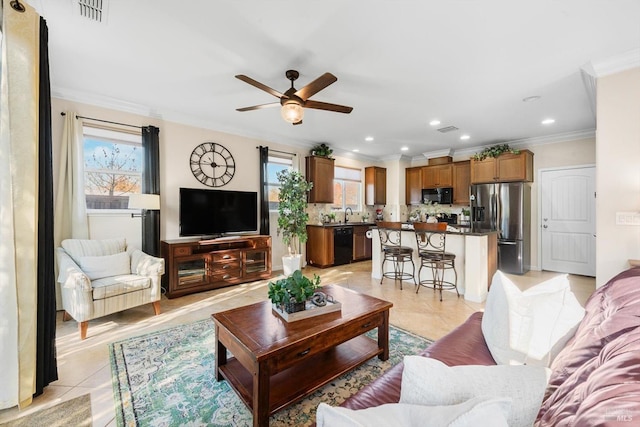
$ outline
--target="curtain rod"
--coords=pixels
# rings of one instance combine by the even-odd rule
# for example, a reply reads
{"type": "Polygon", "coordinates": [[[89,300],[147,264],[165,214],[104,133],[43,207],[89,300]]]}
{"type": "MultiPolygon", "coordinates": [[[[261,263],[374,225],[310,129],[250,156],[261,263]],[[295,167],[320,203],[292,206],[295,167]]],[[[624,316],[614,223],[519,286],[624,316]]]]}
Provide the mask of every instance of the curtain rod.
{"type": "MultiPolygon", "coordinates": [[[[139,126],[122,123],[111,121],[94,118],[84,116],[76,115],[76,119],[80,118],[81,119],[85,119],[95,121],[112,124],[131,127],[139,129],[141,129],[144,127],[139,126]]],[[[61,112],[62,117],[63,116],[67,115],[66,114],[65,112],[61,112]]]]}
{"type": "MultiPolygon", "coordinates": [[[[277,150],[271,149],[267,147],[269,150],[277,153],[286,154],[294,156],[297,156],[297,153],[294,153],[277,150]]],[[[262,147],[258,146],[257,145],[256,149],[260,149],[262,147]]]]}

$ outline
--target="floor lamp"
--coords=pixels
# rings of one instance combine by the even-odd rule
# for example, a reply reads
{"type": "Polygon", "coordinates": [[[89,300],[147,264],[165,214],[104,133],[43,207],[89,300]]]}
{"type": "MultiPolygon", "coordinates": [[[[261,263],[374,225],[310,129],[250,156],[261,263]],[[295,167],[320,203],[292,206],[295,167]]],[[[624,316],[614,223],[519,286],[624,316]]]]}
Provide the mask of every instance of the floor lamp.
{"type": "Polygon", "coordinates": [[[156,194],[130,194],[128,209],[140,209],[141,213],[132,213],[131,217],[142,217],[142,251],[150,255],[159,256],[159,246],[160,224],[159,218],[160,202],[160,196],[156,194]]]}

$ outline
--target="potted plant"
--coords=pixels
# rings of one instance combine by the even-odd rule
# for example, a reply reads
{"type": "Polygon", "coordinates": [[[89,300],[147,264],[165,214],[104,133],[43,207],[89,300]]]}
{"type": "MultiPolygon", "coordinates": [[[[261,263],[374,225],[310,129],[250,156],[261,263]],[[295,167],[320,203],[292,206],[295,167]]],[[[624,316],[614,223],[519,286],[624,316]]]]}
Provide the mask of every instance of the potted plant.
{"type": "Polygon", "coordinates": [[[512,149],[508,144],[499,144],[490,147],[486,147],[483,151],[479,153],[475,153],[472,157],[474,160],[481,161],[488,157],[495,158],[499,156],[504,153],[519,154],[520,151],[516,149],[512,149]]]}
{"type": "Polygon", "coordinates": [[[280,184],[280,192],[278,198],[279,202],[278,211],[279,215],[278,220],[278,235],[282,234],[283,243],[288,247],[288,255],[282,256],[284,274],[288,275],[301,268],[301,256],[299,252],[300,244],[307,242],[307,233],[306,228],[309,217],[306,211],[307,204],[306,201],[307,194],[311,189],[313,184],[306,181],[303,175],[296,171],[290,170],[284,170],[277,173],[277,178],[280,184]]]}
{"type": "Polygon", "coordinates": [[[305,309],[307,300],[313,296],[320,283],[320,277],[314,274],[313,280],[304,276],[300,270],[296,270],[290,275],[275,282],[270,282],[268,286],[268,296],[272,303],[282,311],[289,313],[300,311],[305,309]]]}
{"type": "Polygon", "coordinates": [[[327,144],[323,143],[322,143],[315,146],[311,149],[311,155],[314,156],[330,158],[333,151],[327,144]]]}

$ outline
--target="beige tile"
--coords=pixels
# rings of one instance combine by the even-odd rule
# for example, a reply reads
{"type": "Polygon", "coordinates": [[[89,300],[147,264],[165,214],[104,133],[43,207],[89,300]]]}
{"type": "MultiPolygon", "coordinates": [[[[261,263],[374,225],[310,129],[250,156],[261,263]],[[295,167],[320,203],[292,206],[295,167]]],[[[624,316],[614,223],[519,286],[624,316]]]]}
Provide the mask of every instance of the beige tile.
{"type": "MultiPolygon", "coordinates": [[[[45,388],[44,394],[36,398],[31,406],[22,411],[12,408],[0,411],[0,422],[5,422],[26,414],[87,393],[91,394],[94,426],[116,426],[108,347],[109,343],[209,317],[215,312],[266,300],[268,279],[256,282],[204,292],[170,300],[164,297],[161,302],[162,314],[155,316],[150,305],[128,310],[89,322],[88,337],[85,341],[79,339],[78,327],[75,321],[63,322],[59,312],[57,320],[57,347],[59,380],[45,388]]],[[[390,312],[390,322],[394,325],[427,338],[438,339],[460,324],[472,313],[484,309],[484,304],[470,302],[452,292],[445,292],[441,303],[437,293],[430,289],[422,288],[417,295],[413,283],[405,282],[401,291],[398,283],[386,278],[381,285],[379,280],[371,279],[371,262],[362,262],[334,268],[320,269],[309,267],[304,269],[304,275],[319,274],[323,284],[335,284],[393,302],[393,307],[390,312]]],[[[581,276],[569,276],[572,289],[582,304],[595,289],[595,279],[581,276]]],[[[521,289],[526,289],[559,273],[530,272],[522,276],[508,275],[521,289]]]]}

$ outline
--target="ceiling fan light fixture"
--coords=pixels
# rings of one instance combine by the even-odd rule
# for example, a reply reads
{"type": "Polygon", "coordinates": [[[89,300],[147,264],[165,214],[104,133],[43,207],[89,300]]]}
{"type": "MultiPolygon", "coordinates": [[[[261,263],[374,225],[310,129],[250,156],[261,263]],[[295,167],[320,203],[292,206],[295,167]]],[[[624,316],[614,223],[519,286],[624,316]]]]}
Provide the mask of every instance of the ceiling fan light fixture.
{"type": "Polygon", "coordinates": [[[285,102],[282,106],[281,111],[282,118],[286,121],[293,124],[302,121],[304,114],[304,110],[302,106],[298,102],[291,100],[285,102]]]}

